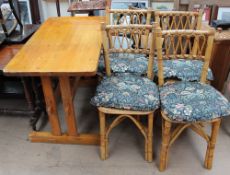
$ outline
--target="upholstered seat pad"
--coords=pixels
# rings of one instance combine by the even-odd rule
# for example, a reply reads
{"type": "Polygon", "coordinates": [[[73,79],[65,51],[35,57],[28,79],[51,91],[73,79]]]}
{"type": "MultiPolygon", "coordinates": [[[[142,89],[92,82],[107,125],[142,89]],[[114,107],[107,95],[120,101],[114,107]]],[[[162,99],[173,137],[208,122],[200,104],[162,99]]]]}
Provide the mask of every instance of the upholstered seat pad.
{"type": "MultiPolygon", "coordinates": [[[[148,62],[148,60],[144,54],[130,54],[126,53],[122,54],[120,53],[116,53],[114,54],[110,54],[110,64],[111,70],[115,73],[136,73],[143,74],[147,72],[148,62]]],[[[105,69],[104,59],[102,56],[99,60],[99,66],[98,68],[99,72],[103,72],[105,69]]]]}
{"type": "MultiPolygon", "coordinates": [[[[176,60],[165,60],[163,61],[164,71],[164,77],[166,78],[170,78],[175,77],[180,79],[184,81],[196,81],[200,80],[201,73],[203,64],[203,62],[199,60],[190,60],[178,59],[176,60]]],[[[211,70],[209,67],[208,72],[207,79],[209,80],[213,80],[213,75],[211,70]]],[[[158,68],[157,63],[157,61],[155,61],[154,68],[154,73],[157,75],[158,68]]]]}
{"type": "Polygon", "coordinates": [[[100,85],[97,87],[96,94],[91,101],[92,104],[99,107],[104,107],[120,109],[140,111],[149,111],[157,109],[159,106],[159,95],[158,88],[155,83],[148,79],[149,78],[144,78],[139,76],[128,74],[121,74],[111,77],[107,77],[102,80],[100,85]]]}
{"type": "Polygon", "coordinates": [[[184,121],[188,122],[203,121],[211,120],[220,117],[230,115],[230,105],[227,99],[219,92],[209,85],[196,82],[188,82],[178,82],[171,84],[167,84],[160,88],[160,97],[162,110],[166,113],[171,120],[178,121],[184,121]]]}
{"type": "MultiPolygon", "coordinates": [[[[175,78],[175,77],[184,81],[196,81],[200,80],[201,72],[203,64],[203,62],[198,60],[185,60],[180,59],[176,60],[164,60],[163,64],[164,66],[164,77],[167,78],[175,78]]],[[[111,54],[110,57],[110,62],[111,70],[115,73],[134,73],[143,74],[147,72],[148,62],[148,60],[146,56],[142,54],[111,54]]],[[[104,72],[105,68],[104,62],[104,58],[102,57],[99,61],[99,66],[98,68],[99,72],[104,72]]],[[[209,67],[208,72],[207,79],[209,80],[213,80],[213,75],[211,70],[209,67]]],[[[158,68],[157,63],[155,60],[154,65],[154,74],[157,75],[158,68]]]]}

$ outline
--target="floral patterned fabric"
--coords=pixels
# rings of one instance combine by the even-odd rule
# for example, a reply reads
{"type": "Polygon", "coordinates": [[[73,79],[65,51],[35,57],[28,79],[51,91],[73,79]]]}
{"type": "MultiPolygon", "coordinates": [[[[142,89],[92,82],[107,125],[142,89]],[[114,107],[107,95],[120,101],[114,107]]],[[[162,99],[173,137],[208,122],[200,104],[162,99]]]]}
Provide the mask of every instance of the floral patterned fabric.
{"type": "MultiPolygon", "coordinates": [[[[200,79],[203,63],[202,61],[198,60],[190,60],[179,59],[175,60],[164,60],[163,64],[164,66],[164,77],[167,78],[178,78],[184,81],[199,81],[200,79]]],[[[213,80],[213,75],[211,69],[209,69],[208,72],[207,79],[209,80],[213,80]]],[[[157,75],[158,68],[157,65],[157,61],[155,61],[154,68],[154,74],[157,75]]]]}
{"type": "MultiPolygon", "coordinates": [[[[115,54],[110,54],[110,64],[111,70],[115,73],[132,73],[145,74],[147,71],[148,64],[148,60],[144,54],[138,54],[120,53],[113,53],[115,54]]],[[[105,71],[104,58],[102,55],[101,58],[99,60],[99,64],[98,71],[102,73],[105,71]]]]}
{"type": "Polygon", "coordinates": [[[170,84],[166,84],[160,88],[160,97],[162,110],[166,113],[171,120],[178,121],[194,122],[199,121],[205,121],[214,119],[220,117],[230,115],[230,104],[226,98],[219,92],[209,85],[196,82],[188,82],[184,81],[182,82],[178,82],[170,84]]]}
{"type": "MultiPolygon", "coordinates": [[[[176,60],[164,60],[164,77],[167,78],[176,78],[180,79],[184,81],[196,81],[200,80],[201,72],[203,64],[203,62],[198,60],[185,60],[180,59],[176,60]]],[[[110,57],[110,64],[111,68],[114,73],[133,73],[144,74],[147,72],[148,62],[148,58],[143,54],[111,54],[110,57]]],[[[104,60],[103,56],[100,57],[98,71],[102,73],[105,71],[104,60]]],[[[158,72],[157,61],[155,60],[153,68],[154,73],[156,76],[158,72]]],[[[208,69],[208,73],[207,78],[209,80],[213,80],[213,75],[211,69],[208,69]]]]}
{"type": "Polygon", "coordinates": [[[141,77],[137,75],[128,74],[120,74],[116,76],[110,77],[105,77],[97,88],[95,97],[92,98],[91,103],[96,106],[101,107],[105,107],[112,108],[130,110],[147,111],[156,110],[159,106],[159,96],[158,87],[152,81],[147,78],[141,77]]]}

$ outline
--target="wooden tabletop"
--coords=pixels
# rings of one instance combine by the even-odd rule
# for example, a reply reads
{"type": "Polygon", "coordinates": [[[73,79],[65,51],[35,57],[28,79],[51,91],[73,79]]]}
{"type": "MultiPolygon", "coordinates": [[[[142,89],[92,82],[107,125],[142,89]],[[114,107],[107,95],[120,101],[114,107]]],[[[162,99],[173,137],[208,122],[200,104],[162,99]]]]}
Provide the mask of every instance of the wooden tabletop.
{"type": "Polygon", "coordinates": [[[9,63],[4,69],[4,73],[8,75],[33,76],[44,76],[77,75],[81,75],[88,76],[96,74],[100,54],[101,44],[101,24],[104,20],[104,17],[61,17],[59,18],[49,18],[23,47],[13,59],[9,63]]]}

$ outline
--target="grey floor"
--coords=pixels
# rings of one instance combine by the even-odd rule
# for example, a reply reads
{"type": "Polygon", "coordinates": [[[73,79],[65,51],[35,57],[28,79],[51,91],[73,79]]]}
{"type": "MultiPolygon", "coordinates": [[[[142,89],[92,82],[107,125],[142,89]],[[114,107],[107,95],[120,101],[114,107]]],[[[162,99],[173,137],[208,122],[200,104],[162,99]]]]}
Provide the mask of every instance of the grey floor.
{"type": "MultiPolygon", "coordinates": [[[[68,175],[72,174],[77,175],[128,175],[155,175],[159,174],[172,175],[230,175],[230,117],[223,120],[218,139],[214,160],[214,165],[212,170],[207,170],[203,168],[203,164],[206,146],[206,143],[198,136],[189,130],[183,133],[179,139],[175,142],[170,151],[169,164],[167,170],[161,174],[158,170],[160,144],[161,140],[161,134],[160,119],[156,119],[154,133],[154,162],[148,163],[144,160],[144,156],[143,138],[134,126],[128,120],[122,124],[111,133],[109,148],[110,155],[109,159],[105,161],[101,161],[99,157],[99,146],[72,145],[37,143],[30,143],[27,138],[28,134],[31,130],[29,126],[29,118],[21,116],[0,116],[0,175],[49,175],[53,174],[58,175],[68,175]]],[[[87,88],[80,88],[76,98],[77,121],[82,132],[98,132],[98,119],[96,109],[88,103],[95,90],[87,88]]],[[[63,111],[62,107],[59,103],[59,109],[60,117],[63,124],[63,111]]],[[[49,130],[49,123],[42,129],[49,130]]],[[[63,131],[66,131],[64,124],[62,126],[63,131]]]]}

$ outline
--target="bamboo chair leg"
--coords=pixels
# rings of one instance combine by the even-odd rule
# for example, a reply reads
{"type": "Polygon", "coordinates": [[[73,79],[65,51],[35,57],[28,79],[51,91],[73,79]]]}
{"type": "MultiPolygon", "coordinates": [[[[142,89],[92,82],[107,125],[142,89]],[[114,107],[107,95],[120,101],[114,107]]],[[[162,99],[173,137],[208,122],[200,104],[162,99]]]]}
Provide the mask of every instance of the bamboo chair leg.
{"type": "Polygon", "coordinates": [[[162,142],[160,156],[160,165],[159,169],[160,171],[164,171],[166,169],[168,160],[168,156],[169,146],[171,135],[170,131],[171,129],[172,123],[163,119],[162,120],[162,142]]]}
{"type": "Polygon", "coordinates": [[[153,156],[153,114],[149,114],[148,117],[148,126],[147,141],[147,160],[148,162],[152,162],[153,156]]]}
{"type": "Polygon", "coordinates": [[[105,160],[106,158],[106,141],[105,136],[106,138],[106,133],[105,129],[106,130],[105,115],[105,114],[99,111],[100,128],[100,155],[102,160],[105,160]]]}
{"type": "Polygon", "coordinates": [[[109,142],[108,141],[108,137],[106,137],[105,142],[105,152],[106,156],[105,154],[106,158],[107,159],[109,155],[108,150],[108,146],[109,142]]]}
{"type": "Polygon", "coordinates": [[[145,139],[145,160],[148,161],[148,141],[149,140],[145,139]]]}
{"type": "Polygon", "coordinates": [[[205,168],[210,169],[212,168],[213,159],[214,155],[215,146],[216,142],[219,129],[221,121],[222,120],[219,120],[212,123],[212,128],[210,140],[208,143],[206,154],[205,161],[205,168]]]}

